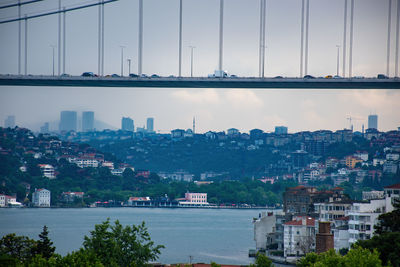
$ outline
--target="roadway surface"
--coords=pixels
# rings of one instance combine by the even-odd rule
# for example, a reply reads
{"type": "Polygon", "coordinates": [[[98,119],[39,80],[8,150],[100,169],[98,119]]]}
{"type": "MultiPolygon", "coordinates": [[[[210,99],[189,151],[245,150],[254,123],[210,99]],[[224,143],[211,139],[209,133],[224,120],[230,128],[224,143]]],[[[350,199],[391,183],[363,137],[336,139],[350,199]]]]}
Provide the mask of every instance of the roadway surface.
{"type": "Polygon", "coordinates": [[[163,78],[165,77],[153,78],[140,78],[120,77],[116,78],[110,77],[89,77],[73,76],[67,77],[49,76],[0,75],[0,86],[39,86],[82,87],[145,87],[168,88],[242,88],[277,89],[282,88],[305,89],[400,89],[400,78],[383,79],[371,78],[345,78],[335,79],[317,78],[313,79],[293,78],[210,78],[203,78],[199,77],[191,78],[184,77],[180,78],[173,77],[163,78]]]}

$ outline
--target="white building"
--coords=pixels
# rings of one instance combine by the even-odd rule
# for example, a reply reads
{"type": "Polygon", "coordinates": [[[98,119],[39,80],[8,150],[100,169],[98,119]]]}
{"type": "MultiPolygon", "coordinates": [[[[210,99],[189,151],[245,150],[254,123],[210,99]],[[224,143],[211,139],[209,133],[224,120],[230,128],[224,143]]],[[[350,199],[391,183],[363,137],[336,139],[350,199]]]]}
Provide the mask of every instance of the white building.
{"type": "Polygon", "coordinates": [[[315,250],[315,246],[316,222],[314,218],[302,216],[294,217],[294,220],[284,223],[284,257],[298,257],[315,250]]]}
{"type": "Polygon", "coordinates": [[[349,248],[349,230],[348,232],[349,227],[348,223],[349,219],[349,217],[343,217],[336,219],[333,224],[332,231],[334,235],[334,247],[337,252],[341,249],[344,248],[349,248]]]}
{"type": "Polygon", "coordinates": [[[374,230],[374,226],[378,221],[379,215],[386,212],[386,199],[376,199],[366,203],[353,203],[351,209],[348,213],[349,219],[349,243],[350,245],[354,243],[358,240],[365,240],[370,239],[373,235],[374,230]]]}
{"type": "Polygon", "coordinates": [[[364,200],[379,199],[383,199],[385,195],[385,192],[383,191],[377,191],[373,190],[375,191],[363,191],[362,194],[362,199],[364,200]]]}
{"type": "Polygon", "coordinates": [[[256,250],[259,251],[265,251],[270,244],[274,243],[274,237],[276,221],[276,216],[271,212],[270,211],[267,215],[266,212],[262,212],[261,214],[260,212],[259,218],[255,220],[253,220],[254,230],[254,239],[256,243],[256,250]]]}
{"type": "Polygon", "coordinates": [[[55,174],[55,170],[53,166],[48,164],[40,164],[37,166],[39,166],[43,176],[48,178],[50,179],[54,179],[56,178],[55,174]]]}
{"type": "Polygon", "coordinates": [[[191,193],[187,192],[189,193],[185,193],[185,200],[183,201],[179,201],[179,205],[188,206],[206,206],[210,204],[207,201],[207,193],[191,193]]]}
{"type": "Polygon", "coordinates": [[[345,202],[338,202],[320,203],[316,203],[314,204],[314,208],[315,212],[319,214],[319,219],[322,221],[330,221],[332,222],[337,219],[343,217],[345,217],[347,211],[349,211],[351,207],[352,203],[349,201],[345,202]]]}
{"type": "Polygon", "coordinates": [[[75,165],[76,163],[78,167],[83,168],[89,167],[96,168],[99,166],[99,161],[95,159],[89,158],[79,158],[75,159],[75,165]]]}
{"type": "Polygon", "coordinates": [[[51,196],[51,192],[49,190],[45,189],[35,189],[35,191],[36,192],[32,193],[32,202],[34,206],[39,207],[50,207],[51,196]]]}
{"type": "Polygon", "coordinates": [[[4,194],[0,194],[0,207],[5,207],[6,205],[6,196],[4,194]]]}

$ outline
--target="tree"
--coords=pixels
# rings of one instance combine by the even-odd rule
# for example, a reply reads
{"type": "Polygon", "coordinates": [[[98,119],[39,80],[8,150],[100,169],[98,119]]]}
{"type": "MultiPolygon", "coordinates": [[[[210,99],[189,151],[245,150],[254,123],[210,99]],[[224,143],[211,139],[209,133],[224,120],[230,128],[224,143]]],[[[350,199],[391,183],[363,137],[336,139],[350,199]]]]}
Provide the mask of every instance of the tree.
{"type": "Polygon", "coordinates": [[[42,232],[39,235],[39,240],[37,241],[35,246],[33,250],[35,254],[38,254],[42,256],[43,258],[48,259],[52,256],[53,256],[55,251],[55,246],[54,248],[53,243],[48,237],[48,233],[49,235],[48,229],[46,225],[44,225],[43,228],[42,232]]]}
{"type": "Polygon", "coordinates": [[[270,267],[275,266],[271,263],[273,262],[265,255],[259,252],[258,252],[256,256],[255,263],[256,264],[251,264],[250,267],[270,267]]]}
{"type": "Polygon", "coordinates": [[[400,200],[396,199],[393,199],[394,201],[393,205],[395,209],[391,212],[386,213],[382,214],[378,217],[379,222],[378,223],[375,227],[375,233],[378,234],[382,234],[386,232],[400,232],[400,200]]]}
{"type": "Polygon", "coordinates": [[[117,219],[112,227],[108,218],[106,221],[95,226],[95,230],[91,231],[89,236],[84,236],[84,249],[91,253],[95,254],[102,264],[106,266],[145,266],[148,261],[155,260],[157,259],[160,253],[160,249],[165,247],[160,245],[155,246],[153,240],[152,242],[144,222],[137,226],[133,225],[123,227],[117,219]]]}
{"type": "Polygon", "coordinates": [[[320,254],[312,253],[307,254],[305,257],[301,258],[297,264],[297,266],[304,267],[357,267],[361,266],[366,267],[382,267],[382,263],[379,257],[379,253],[375,250],[371,251],[363,248],[359,246],[354,246],[345,256],[341,256],[332,249],[326,252],[320,254]]]}
{"type": "Polygon", "coordinates": [[[21,262],[29,261],[33,257],[32,251],[36,243],[35,241],[25,236],[18,236],[14,233],[10,234],[4,236],[0,241],[0,254],[1,258],[0,264],[4,260],[12,258],[16,259],[21,262]]]}

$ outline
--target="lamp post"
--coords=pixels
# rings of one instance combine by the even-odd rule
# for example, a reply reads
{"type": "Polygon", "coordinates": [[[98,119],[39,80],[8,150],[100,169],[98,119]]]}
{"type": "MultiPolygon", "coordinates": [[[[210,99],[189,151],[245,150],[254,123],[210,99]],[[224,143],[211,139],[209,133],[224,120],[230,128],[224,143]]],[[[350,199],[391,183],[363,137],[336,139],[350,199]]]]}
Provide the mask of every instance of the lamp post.
{"type": "Polygon", "coordinates": [[[123,77],[123,51],[125,47],[125,46],[120,45],[122,46],[120,46],[121,50],[121,77],[123,77]]]}
{"type": "Polygon", "coordinates": [[[339,76],[339,65],[340,51],[340,45],[336,45],[337,49],[337,76],[339,76]]]}
{"type": "Polygon", "coordinates": [[[127,59],[128,65],[128,77],[131,73],[131,59],[127,59]]]}
{"type": "Polygon", "coordinates": [[[189,47],[191,50],[191,77],[193,77],[193,54],[194,48],[197,48],[194,46],[189,46],[189,47]]]}
{"type": "Polygon", "coordinates": [[[57,46],[53,45],[50,45],[51,48],[52,46],[52,76],[56,75],[55,74],[55,47],[57,46]]]}

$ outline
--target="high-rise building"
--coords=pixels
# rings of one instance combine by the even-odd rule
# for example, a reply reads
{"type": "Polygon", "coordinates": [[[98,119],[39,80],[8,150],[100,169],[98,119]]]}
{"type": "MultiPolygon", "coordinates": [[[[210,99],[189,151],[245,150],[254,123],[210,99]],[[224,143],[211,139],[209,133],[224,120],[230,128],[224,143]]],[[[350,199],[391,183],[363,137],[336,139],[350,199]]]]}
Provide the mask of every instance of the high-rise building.
{"type": "Polygon", "coordinates": [[[134,122],[131,118],[127,117],[123,117],[121,123],[121,129],[125,131],[132,131],[133,133],[134,129],[134,122]]]}
{"type": "Polygon", "coordinates": [[[368,128],[371,129],[378,129],[378,115],[369,115],[368,118],[368,128]]]}
{"type": "Polygon", "coordinates": [[[13,115],[11,115],[7,117],[4,122],[4,127],[7,128],[14,128],[15,126],[15,116],[13,115]]]}
{"type": "Polygon", "coordinates": [[[61,111],[60,118],[59,130],[60,132],[65,131],[77,131],[77,112],[75,111],[61,111]]]}
{"type": "Polygon", "coordinates": [[[82,112],[82,130],[83,132],[87,132],[94,131],[94,112],[92,111],[86,111],[82,112]]]}
{"type": "Polygon", "coordinates": [[[43,133],[49,133],[49,122],[45,122],[43,126],[40,127],[40,132],[43,133]]]}
{"type": "Polygon", "coordinates": [[[275,134],[287,134],[288,132],[288,127],[282,126],[276,126],[275,129],[275,134]]]}
{"type": "Polygon", "coordinates": [[[153,132],[154,130],[154,118],[147,118],[147,132],[153,132]]]}

